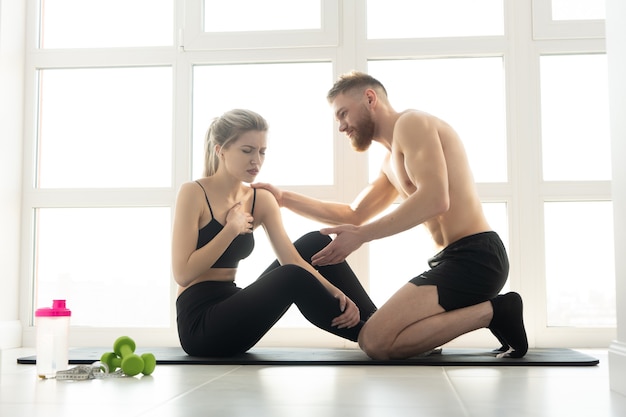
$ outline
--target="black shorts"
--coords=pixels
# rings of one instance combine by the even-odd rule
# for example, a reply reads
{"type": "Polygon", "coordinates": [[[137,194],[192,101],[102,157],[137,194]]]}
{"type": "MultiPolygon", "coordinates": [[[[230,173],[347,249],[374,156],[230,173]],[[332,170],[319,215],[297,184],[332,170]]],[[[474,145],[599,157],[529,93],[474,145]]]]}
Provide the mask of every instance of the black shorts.
{"type": "Polygon", "coordinates": [[[449,245],[436,255],[429,259],[428,263],[431,269],[408,281],[418,286],[427,285],[437,286],[440,305],[447,311],[474,305],[491,299],[498,295],[507,280],[509,269],[509,262],[505,247],[496,232],[490,231],[467,236],[449,245]]]}

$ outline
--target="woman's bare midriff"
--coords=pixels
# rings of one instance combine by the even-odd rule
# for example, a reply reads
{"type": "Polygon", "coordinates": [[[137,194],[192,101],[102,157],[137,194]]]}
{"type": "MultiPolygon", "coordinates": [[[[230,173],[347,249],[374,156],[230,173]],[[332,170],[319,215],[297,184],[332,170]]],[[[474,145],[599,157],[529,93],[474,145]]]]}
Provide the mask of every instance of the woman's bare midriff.
{"type": "Polygon", "coordinates": [[[234,282],[237,269],[235,268],[212,268],[206,273],[192,281],[190,284],[184,287],[178,286],[178,296],[185,290],[193,285],[201,282],[210,281],[234,282]]]}

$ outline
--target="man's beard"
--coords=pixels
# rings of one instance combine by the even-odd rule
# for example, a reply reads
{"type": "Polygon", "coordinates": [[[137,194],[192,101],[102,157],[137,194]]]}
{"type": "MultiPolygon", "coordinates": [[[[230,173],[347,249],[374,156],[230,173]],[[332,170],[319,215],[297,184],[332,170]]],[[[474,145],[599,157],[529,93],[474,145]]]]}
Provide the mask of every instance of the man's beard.
{"type": "Polygon", "coordinates": [[[372,142],[374,134],[374,123],[369,114],[364,112],[362,117],[358,120],[355,127],[353,136],[350,138],[352,147],[357,151],[360,152],[366,151],[370,146],[372,142]]]}

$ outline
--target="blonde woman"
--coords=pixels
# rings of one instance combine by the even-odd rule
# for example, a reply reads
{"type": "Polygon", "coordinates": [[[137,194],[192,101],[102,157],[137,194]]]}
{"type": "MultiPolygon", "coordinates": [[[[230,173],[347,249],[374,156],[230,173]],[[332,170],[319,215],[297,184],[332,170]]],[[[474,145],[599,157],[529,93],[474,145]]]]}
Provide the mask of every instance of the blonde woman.
{"type": "Polygon", "coordinates": [[[181,345],[188,354],[195,356],[226,356],[245,352],[255,345],[294,303],[306,318],[317,327],[355,342],[363,325],[376,308],[346,262],[315,269],[310,263],[311,256],[330,243],[330,238],[317,232],[308,233],[293,244],[284,229],[278,204],[270,191],[252,189],[248,184],[254,181],[263,164],[267,145],[267,123],[259,114],[248,110],[235,109],[224,114],[212,122],[206,136],[206,156],[204,177],[182,185],[177,197],[172,240],[172,266],[174,278],[179,287],[176,304],[178,329],[181,345]],[[260,226],[264,228],[278,259],[252,284],[244,288],[238,287],[235,282],[238,263],[252,252],[254,245],[253,231],[260,226]]]}

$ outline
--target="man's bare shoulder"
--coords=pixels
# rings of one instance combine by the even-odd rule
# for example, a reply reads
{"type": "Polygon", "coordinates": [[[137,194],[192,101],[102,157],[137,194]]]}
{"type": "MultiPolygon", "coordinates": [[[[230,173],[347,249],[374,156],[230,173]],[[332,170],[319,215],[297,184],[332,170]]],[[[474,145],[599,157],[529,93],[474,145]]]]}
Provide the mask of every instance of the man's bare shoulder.
{"type": "Polygon", "coordinates": [[[422,123],[430,121],[434,116],[426,112],[414,109],[408,109],[400,112],[400,116],[397,122],[403,124],[410,123],[422,122],[422,123]]]}
{"type": "Polygon", "coordinates": [[[409,143],[414,146],[416,142],[423,140],[428,141],[429,138],[434,137],[440,124],[439,119],[431,114],[417,110],[405,110],[399,117],[394,128],[394,142],[398,145],[402,146],[402,144],[409,143]]]}

